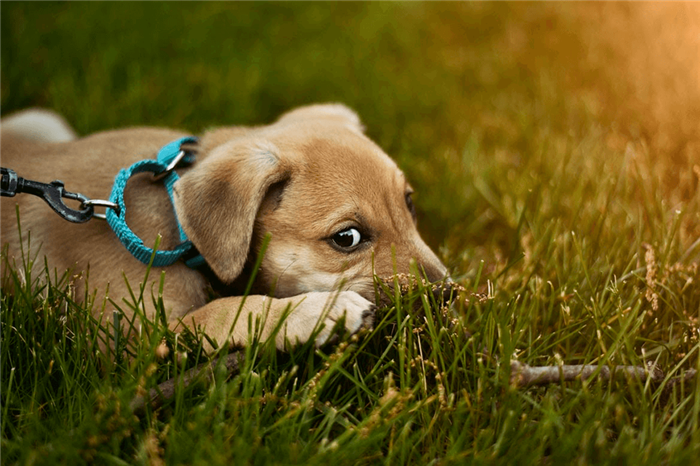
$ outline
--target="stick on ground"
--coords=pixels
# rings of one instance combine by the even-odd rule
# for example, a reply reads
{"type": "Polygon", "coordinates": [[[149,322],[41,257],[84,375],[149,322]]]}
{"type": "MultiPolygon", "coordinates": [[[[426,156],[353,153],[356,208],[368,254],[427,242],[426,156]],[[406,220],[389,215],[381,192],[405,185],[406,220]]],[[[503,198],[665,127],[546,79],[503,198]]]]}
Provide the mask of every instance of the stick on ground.
{"type": "MultiPolygon", "coordinates": [[[[215,358],[185,372],[182,376],[172,378],[160,384],[155,388],[149,390],[147,397],[142,395],[136,395],[130,404],[132,411],[139,412],[143,410],[147,403],[153,408],[158,408],[166,401],[170,399],[174,396],[176,387],[182,377],[182,382],[185,387],[189,386],[194,381],[203,379],[210,381],[213,377],[215,368],[220,358],[215,358]]],[[[242,352],[236,352],[226,355],[223,363],[226,369],[228,375],[238,372],[240,364],[244,356],[242,352]]]]}
{"type": "MultiPolygon", "coordinates": [[[[601,380],[610,380],[613,375],[622,375],[642,381],[650,380],[654,382],[661,382],[665,379],[666,375],[658,366],[650,365],[646,367],[632,366],[615,366],[577,365],[546,366],[534,367],[518,361],[511,361],[511,368],[510,383],[515,387],[524,387],[557,383],[563,381],[585,380],[596,374],[601,380]]],[[[681,381],[688,381],[695,377],[697,371],[690,369],[682,376],[671,378],[666,386],[672,386],[681,381]]]]}

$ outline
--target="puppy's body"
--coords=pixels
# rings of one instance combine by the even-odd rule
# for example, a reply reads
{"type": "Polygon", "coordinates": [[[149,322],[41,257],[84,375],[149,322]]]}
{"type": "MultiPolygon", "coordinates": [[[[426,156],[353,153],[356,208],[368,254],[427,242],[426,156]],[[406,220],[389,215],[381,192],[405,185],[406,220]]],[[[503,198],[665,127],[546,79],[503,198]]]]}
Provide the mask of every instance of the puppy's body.
{"type": "MultiPolygon", "coordinates": [[[[357,115],[341,105],[316,105],[291,111],[272,125],[253,128],[229,128],[207,132],[196,146],[197,160],[192,167],[178,170],[181,178],[175,186],[175,210],[184,230],[216,276],[225,284],[244,283],[266,233],[272,234],[254,289],[258,294],[247,297],[241,309],[242,297],[220,298],[206,304],[208,282],[205,275],[178,262],[166,269],[164,302],[174,329],[180,324],[200,326],[219,343],[229,340],[243,346],[248,340],[248,317],[262,319],[262,338],[269,336],[287,310],[292,309],[275,341],[281,350],[287,341],[307,341],[321,318],[324,328],[315,341],[324,343],[334,323],[344,315],[346,328],[352,333],[371,322],[374,296],[373,273],[382,276],[408,271],[413,258],[432,281],[443,278],[447,271],[417,233],[409,199],[410,188],[394,162],[363,134],[357,115]]],[[[94,219],[85,224],[72,224],[55,215],[40,199],[25,194],[2,199],[2,243],[9,243],[8,255],[19,263],[20,247],[14,204],[19,204],[23,234],[31,233],[32,246],[40,243],[50,269],[82,271],[89,267],[89,286],[103,293],[109,285],[109,296],[117,301],[129,294],[122,273],[132,285],[142,282],[147,268],[125,250],[106,222],[94,219]]],[[[31,142],[2,130],[2,164],[25,178],[46,182],[61,178],[69,191],[80,192],[94,199],[108,199],[115,174],[122,168],[155,155],[162,146],[187,134],[169,130],[138,128],[100,133],[70,142],[31,142]]],[[[180,242],[172,205],[162,184],[145,174],[130,179],[125,195],[128,225],[151,247],[158,233],[162,236],[161,249],[171,249],[180,242]]],[[[160,274],[153,274],[146,290],[156,289],[160,274]]]]}

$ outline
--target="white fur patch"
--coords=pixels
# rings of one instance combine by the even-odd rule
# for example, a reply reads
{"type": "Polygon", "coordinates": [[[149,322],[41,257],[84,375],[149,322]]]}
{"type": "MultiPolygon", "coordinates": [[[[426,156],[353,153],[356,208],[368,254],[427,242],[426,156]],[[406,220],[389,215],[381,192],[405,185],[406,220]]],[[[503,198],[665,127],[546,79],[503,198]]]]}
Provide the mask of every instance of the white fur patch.
{"type": "Polygon", "coordinates": [[[76,139],[77,135],[62,117],[52,111],[40,109],[29,109],[14,114],[4,118],[0,124],[3,132],[21,138],[37,142],[68,142],[76,139]]]}
{"type": "Polygon", "coordinates": [[[278,336],[276,341],[278,348],[284,348],[287,341],[294,345],[307,341],[315,331],[319,330],[315,340],[316,346],[320,346],[327,342],[335,325],[339,320],[344,319],[345,329],[352,334],[364,327],[372,327],[374,304],[352,291],[342,291],[340,292],[313,292],[305,294],[302,301],[295,307],[283,324],[283,332],[278,336]]]}

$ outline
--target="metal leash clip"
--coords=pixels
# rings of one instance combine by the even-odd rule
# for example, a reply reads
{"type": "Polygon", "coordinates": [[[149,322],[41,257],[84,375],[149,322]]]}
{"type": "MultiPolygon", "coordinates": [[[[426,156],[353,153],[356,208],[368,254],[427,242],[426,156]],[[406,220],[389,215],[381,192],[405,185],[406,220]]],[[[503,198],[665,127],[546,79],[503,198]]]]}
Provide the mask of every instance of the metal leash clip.
{"type": "Polygon", "coordinates": [[[118,206],[112,202],[100,200],[92,200],[82,194],[69,192],[64,189],[64,183],[58,179],[48,184],[25,179],[17,175],[13,170],[6,168],[0,168],[1,175],[0,188],[0,195],[6,197],[13,197],[18,193],[28,193],[43,198],[51,208],[63,218],[74,223],[85,223],[93,217],[105,219],[104,214],[96,214],[93,206],[101,206],[118,210],[118,206]],[[67,206],[63,200],[64,198],[80,202],[79,210],[67,206]]]}

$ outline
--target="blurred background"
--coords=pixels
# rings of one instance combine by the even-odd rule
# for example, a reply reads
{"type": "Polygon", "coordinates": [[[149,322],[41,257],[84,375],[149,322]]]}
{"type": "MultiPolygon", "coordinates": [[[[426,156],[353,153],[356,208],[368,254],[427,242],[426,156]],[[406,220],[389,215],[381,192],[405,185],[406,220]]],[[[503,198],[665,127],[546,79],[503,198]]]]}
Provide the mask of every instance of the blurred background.
{"type": "MultiPolygon", "coordinates": [[[[695,196],[700,167],[700,4],[632,3],[318,3],[2,2],[1,7],[1,109],[3,115],[28,107],[49,107],[64,115],[80,134],[133,125],[161,125],[199,132],[211,126],[268,123],[292,107],[317,102],[342,102],[357,110],[369,135],[400,164],[416,189],[420,231],[453,269],[465,273],[483,259],[492,270],[528,253],[545,216],[562,220],[561,231],[581,230],[592,238],[605,230],[616,236],[615,225],[632,216],[631,225],[654,241],[653,223],[666,215],[648,207],[658,204],[670,208],[695,196]],[[637,195],[656,198],[636,209],[632,199],[600,225],[592,213],[613,211],[610,194],[592,187],[608,169],[614,176],[633,170],[637,195]],[[579,211],[591,196],[591,218],[582,223],[579,211]]],[[[691,243],[700,235],[698,215],[687,215],[681,227],[681,242],[691,243]]]]}

